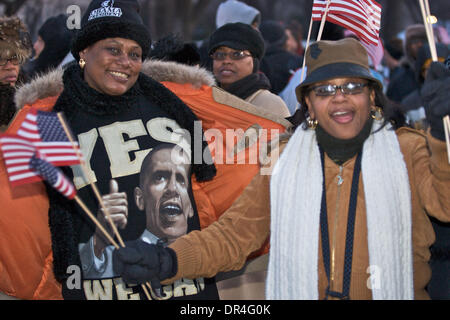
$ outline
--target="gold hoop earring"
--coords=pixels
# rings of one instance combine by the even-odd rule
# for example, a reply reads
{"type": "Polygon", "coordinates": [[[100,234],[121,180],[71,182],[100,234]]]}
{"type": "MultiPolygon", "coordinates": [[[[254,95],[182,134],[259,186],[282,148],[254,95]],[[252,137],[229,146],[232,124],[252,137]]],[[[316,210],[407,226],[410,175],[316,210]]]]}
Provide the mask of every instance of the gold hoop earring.
{"type": "Polygon", "coordinates": [[[86,62],[82,57],[79,61],[79,65],[81,69],[85,69],[84,68],[86,64],[86,62]]]}
{"type": "Polygon", "coordinates": [[[383,114],[383,109],[381,107],[373,106],[371,108],[370,114],[373,119],[378,121],[382,120],[384,115],[383,114]]]}
{"type": "Polygon", "coordinates": [[[307,127],[310,129],[315,130],[317,127],[318,123],[317,119],[311,119],[310,116],[307,120],[307,127]]]}

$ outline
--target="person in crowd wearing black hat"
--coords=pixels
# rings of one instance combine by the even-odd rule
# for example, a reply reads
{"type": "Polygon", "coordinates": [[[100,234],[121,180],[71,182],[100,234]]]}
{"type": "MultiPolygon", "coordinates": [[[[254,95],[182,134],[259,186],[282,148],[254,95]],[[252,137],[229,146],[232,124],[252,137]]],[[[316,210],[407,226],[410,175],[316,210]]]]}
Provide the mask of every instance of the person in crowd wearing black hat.
{"type": "Polygon", "coordinates": [[[33,46],[35,53],[33,60],[31,60],[24,66],[24,70],[30,78],[38,74],[44,73],[60,65],[63,60],[70,52],[71,44],[74,33],[74,31],[67,28],[67,15],[61,14],[56,16],[48,18],[39,29],[38,33],[38,37],[33,46]]]}
{"type": "MultiPolygon", "coordinates": [[[[430,132],[426,134],[404,127],[392,120],[390,106],[382,91],[382,85],[370,72],[367,52],[357,40],[349,38],[337,41],[319,41],[310,45],[306,52],[307,77],[297,88],[297,94],[302,106],[303,120],[292,133],[280,138],[279,148],[274,147],[272,152],[281,152],[281,157],[268,165],[272,175],[258,174],[233,205],[219,220],[200,232],[196,231],[178,239],[163,250],[173,250],[171,257],[176,256],[177,274],[169,279],[165,279],[162,256],[155,244],[147,250],[146,259],[160,261],[152,266],[135,264],[126,267],[128,272],[133,268],[147,279],[159,278],[165,284],[181,277],[212,276],[220,271],[240,268],[249,253],[258,248],[270,232],[270,250],[266,294],[266,299],[429,299],[425,288],[430,278],[429,249],[434,240],[434,234],[427,214],[443,221],[450,221],[450,199],[447,191],[450,187],[450,175],[442,127],[435,124],[450,112],[449,105],[441,99],[448,96],[449,71],[440,63],[431,64],[425,101],[429,111],[427,116],[432,124],[430,132]]],[[[130,250],[122,247],[118,252],[130,250]]]]}
{"type": "Polygon", "coordinates": [[[393,73],[391,74],[386,92],[388,98],[398,103],[401,103],[402,99],[415,90],[419,88],[419,84],[415,74],[415,67],[418,51],[423,45],[427,43],[427,38],[425,28],[423,24],[416,24],[406,27],[403,45],[403,57],[399,60],[399,65],[393,73]]]}
{"type": "Polygon", "coordinates": [[[59,15],[48,18],[38,30],[38,37],[33,46],[35,53],[34,59],[29,62],[29,69],[32,77],[37,73],[43,73],[60,65],[69,55],[73,60],[73,57],[70,51],[73,38],[76,31],[75,29],[69,29],[67,26],[67,15],[63,14],[59,14],[59,15]]]}
{"type": "MultiPolygon", "coordinates": [[[[404,114],[405,113],[409,125],[417,129],[421,129],[426,130],[429,126],[426,120],[425,111],[423,107],[423,102],[420,91],[425,81],[426,76],[432,61],[430,48],[428,44],[424,44],[421,48],[418,49],[417,56],[414,67],[415,76],[419,87],[411,92],[403,98],[399,106],[404,114]]],[[[439,62],[444,62],[449,53],[449,50],[447,46],[441,43],[436,44],[437,57],[439,62]]]]}
{"type": "MultiPolygon", "coordinates": [[[[450,96],[450,53],[444,63],[447,68],[432,69],[429,74],[425,76],[425,80],[420,93],[425,106],[437,106],[433,108],[425,108],[425,112],[428,120],[432,120],[434,122],[429,124],[432,130],[434,135],[438,136],[440,140],[445,140],[442,117],[449,114],[450,96]]],[[[427,290],[431,298],[435,300],[450,300],[450,223],[441,221],[432,217],[431,220],[436,237],[436,241],[431,247],[430,265],[432,272],[431,279],[428,285],[427,290]]],[[[438,53],[440,44],[437,44],[438,53]]],[[[436,64],[431,62],[429,70],[432,64],[436,64]]]]}
{"type": "Polygon", "coordinates": [[[181,36],[171,33],[155,42],[152,46],[151,51],[149,55],[150,58],[165,61],[172,61],[193,66],[200,65],[200,55],[197,48],[194,44],[184,42],[181,36]]]}
{"type": "MultiPolygon", "coordinates": [[[[259,10],[241,1],[235,0],[226,0],[218,5],[216,13],[216,29],[217,29],[228,23],[236,23],[238,22],[250,25],[252,27],[256,30],[258,30],[261,20],[261,14],[259,10]]],[[[208,53],[209,41],[208,39],[205,39],[199,48],[199,52],[201,57],[201,65],[208,69],[212,69],[212,61],[208,53]]]]}
{"type": "Polygon", "coordinates": [[[276,95],[270,92],[271,84],[265,75],[259,71],[260,61],[264,55],[265,47],[263,38],[259,32],[246,24],[240,23],[231,23],[223,26],[215,31],[211,36],[209,40],[209,53],[213,61],[213,72],[217,80],[220,87],[226,91],[268,112],[274,113],[284,117],[289,117],[290,113],[282,99],[276,95]]]}
{"type": "Polygon", "coordinates": [[[16,17],[5,17],[0,17],[0,132],[3,132],[15,114],[16,109],[14,101],[14,96],[17,84],[25,82],[25,77],[22,71],[21,67],[31,55],[31,39],[26,27],[20,19],[16,17]]]}
{"type": "MultiPolygon", "coordinates": [[[[115,180],[120,198],[108,199],[127,206],[126,212],[111,212],[112,221],[116,226],[127,246],[137,250],[142,247],[139,238],[146,227],[146,217],[134,202],[134,191],[138,185],[142,161],[150,151],[163,143],[169,142],[181,144],[190,159],[194,159],[194,129],[197,118],[189,107],[163,85],[143,73],[143,61],[148,57],[151,43],[150,35],[139,14],[139,5],[137,0],[121,0],[109,1],[93,0],[81,20],[81,28],[75,35],[71,51],[77,62],[68,66],[62,76],[62,92],[58,90],[57,80],[60,69],[34,80],[33,88],[40,86],[42,92],[37,93],[38,102],[32,103],[32,107],[64,113],[66,120],[82,150],[90,173],[90,177],[84,177],[78,169],[62,168],[66,175],[73,180],[77,190],[77,195],[105,224],[109,231],[110,226],[89,184],[95,181],[102,195],[109,194],[111,181],[115,180]],[[57,100],[51,97],[42,99],[43,94],[52,90],[60,93],[57,100]],[[181,140],[181,131],[187,135],[181,140]],[[120,222],[124,216],[127,224],[120,222]]],[[[104,247],[110,244],[106,238],[95,237],[102,245],[90,242],[92,235],[96,234],[96,227],[85,215],[82,209],[46,184],[49,204],[49,222],[51,234],[53,259],[53,275],[61,283],[63,299],[147,299],[143,288],[132,283],[124,283],[123,279],[114,275],[103,277],[100,269],[96,276],[90,276],[84,272],[86,266],[79,251],[87,246],[104,247]],[[81,288],[70,288],[68,266],[78,266],[82,272],[81,288]]],[[[161,298],[218,299],[217,289],[213,279],[198,278],[180,281],[173,285],[162,288],[161,298]]],[[[217,171],[211,160],[206,159],[210,152],[202,133],[197,144],[202,147],[203,159],[192,164],[189,176],[193,175],[199,183],[212,179],[217,171]]],[[[170,209],[160,211],[168,228],[177,218],[178,211],[175,203],[163,204],[170,209]]],[[[194,209],[187,228],[188,232],[199,228],[199,219],[192,194],[191,184],[188,191],[194,209]]],[[[93,262],[98,269],[110,264],[100,259],[93,262]]],[[[160,180],[165,177],[154,175],[151,179],[160,180]]],[[[156,290],[150,294],[152,299],[159,294],[156,290]]],[[[160,246],[164,247],[168,243],[161,239],[160,246]]],[[[167,272],[171,274],[173,267],[168,265],[167,272]]]]}
{"type": "Polygon", "coordinates": [[[271,20],[261,22],[260,31],[266,43],[266,49],[265,54],[262,60],[260,69],[268,78],[271,84],[271,92],[278,94],[285,88],[295,71],[302,67],[302,57],[299,56],[288,51],[286,46],[288,39],[287,31],[290,33],[283,23],[271,20]]]}

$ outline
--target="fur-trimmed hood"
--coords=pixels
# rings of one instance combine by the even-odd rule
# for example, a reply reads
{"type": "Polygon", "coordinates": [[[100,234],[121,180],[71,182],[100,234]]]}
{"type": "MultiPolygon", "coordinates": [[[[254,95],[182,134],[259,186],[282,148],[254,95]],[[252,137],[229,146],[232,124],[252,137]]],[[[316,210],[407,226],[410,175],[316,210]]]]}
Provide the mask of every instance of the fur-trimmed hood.
{"type": "MultiPolygon", "coordinates": [[[[216,84],[214,77],[210,72],[203,68],[185,65],[174,62],[155,60],[147,60],[143,63],[141,72],[159,82],[165,81],[179,83],[191,83],[194,87],[199,88],[203,85],[212,86],[216,84]]],[[[28,83],[18,88],[15,97],[15,101],[17,109],[21,109],[25,105],[34,103],[36,100],[59,95],[63,89],[62,77],[64,72],[63,68],[57,68],[45,74],[36,77],[28,83]]]]}

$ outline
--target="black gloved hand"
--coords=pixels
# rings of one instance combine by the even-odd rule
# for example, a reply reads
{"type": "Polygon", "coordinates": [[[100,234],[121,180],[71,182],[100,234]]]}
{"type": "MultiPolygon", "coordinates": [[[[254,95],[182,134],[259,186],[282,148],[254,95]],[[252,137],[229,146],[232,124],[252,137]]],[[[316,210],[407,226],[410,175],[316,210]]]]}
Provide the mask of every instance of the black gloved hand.
{"type": "Polygon", "coordinates": [[[432,62],[424,84],[421,90],[421,95],[423,99],[427,121],[429,122],[431,135],[436,138],[445,141],[445,136],[443,122],[443,117],[450,114],[450,70],[447,69],[444,64],[437,62],[432,62]]]}
{"type": "Polygon", "coordinates": [[[153,290],[157,295],[161,286],[160,282],[165,279],[172,277],[177,273],[177,259],[176,254],[172,249],[159,244],[149,244],[141,240],[133,240],[125,243],[125,247],[117,249],[113,251],[113,269],[116,274],[120,274],[126,283],[139,284],[150,282],[153,290]]]}

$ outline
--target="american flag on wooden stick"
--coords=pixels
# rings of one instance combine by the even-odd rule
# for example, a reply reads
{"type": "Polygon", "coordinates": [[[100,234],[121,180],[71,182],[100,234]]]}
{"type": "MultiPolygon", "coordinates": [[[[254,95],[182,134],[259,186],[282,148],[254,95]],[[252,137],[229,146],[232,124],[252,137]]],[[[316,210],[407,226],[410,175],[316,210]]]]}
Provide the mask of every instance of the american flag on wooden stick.
{"type": "MultiPolygon", "coordinates": [[[[381,5],[372,0],[331,0],[328,6],[328,10],[326,14],[326,20],[341,26],[355,33],[360,40],[362,45],[365,47],[375,67],[380,63],[383,52],[381,42],[379,38],[379,31],[381,23],[381,5]]],[[[321,20],[327,6],[327,0],[314,0],[313,5],[312,18],[315,22],[321,20]]]]}
{"type": "Polygon", "coordinates": [[[61,123],[58,118],[57,114],[53,112],[43,112],[33,108],[26,116],[17,132],[18,136],[28,140],[33,143],[36,148],[46,159],[49,162],[56,166],[66,166],[79,163],[79,151],[77,142],[72,143],[65,132],[61,123]]]}
{"type": "MultiPolygon", "coordinates": [[[[70,141],[65,132],[58,118],[56,113],[39,111],[35,109],[31,109],[22,123],[16,134],[4,134],[0,135],[0,145],[9,179],[12,186],[16,186],[41,180],[46,178],[39,169],[42,165],[41,161],[31,161],[34,159],[40,159],[52,167],[57,166],[66,166],[80,164],[81,154],[77,144],[70,141]],[[39,168],[32,166],[36,164],[40,163],[39,168]]],[[[64,189],[64,193],[68,192],[64,189]]]]}
{"type": "Polygon", "coordinates": [[[30,161],[30,166],[45,180],[50,183],[51,186],[61,193],[67,198],[72,199],[76,196],[76,191],[73,185],[60,169],[52,165],[46,161],[40,158],[35,154],[30,161]]]}

